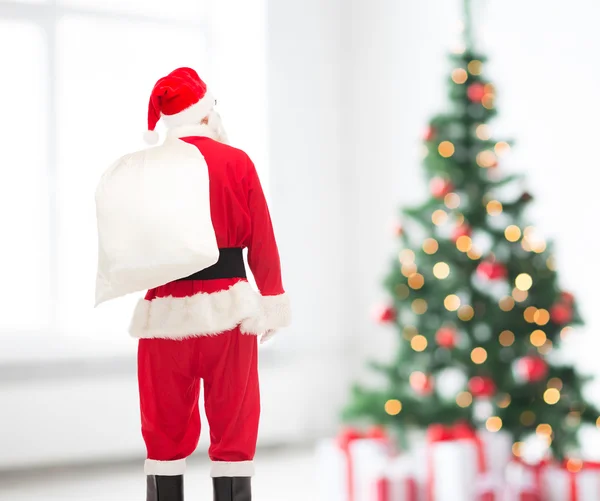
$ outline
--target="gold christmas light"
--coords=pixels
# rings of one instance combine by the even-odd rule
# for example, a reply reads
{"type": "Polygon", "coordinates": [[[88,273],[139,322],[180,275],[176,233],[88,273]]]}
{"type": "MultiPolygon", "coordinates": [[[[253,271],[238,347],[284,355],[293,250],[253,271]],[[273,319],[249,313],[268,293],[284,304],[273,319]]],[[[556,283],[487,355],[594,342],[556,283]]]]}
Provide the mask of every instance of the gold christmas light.
{"type": "Polygon", "coordinates": [[[415,299],[412,303],[411,308],[414,313],[419,315],[423,314],[427,311],[428,307],[427,302],[423,299],[415,299]]]}
{"type": "Polygon", "coordinates": [[[458,194],[452,192],[445,195],[444,199],[444,203],[448,209],[455,209],[459,207],[460,205],[460,198],[458,194]]]}
{"type": "Polygon", "coordinates": [[[432,238],[427,238],[424,242],[422,247],[425,253],[431,255],[436,253],[439,247],[438,241],[432,238]]]}
{"type": "Polygon", "coordinates": [[[485,140],[489,140],[491,137],[491,132],[489,126],[485,124],[480,124],[476,129],[476,134],[478,138],[485,141],[485,140]]]}
{"type": "Polygon", "coordinates": [[[480,75],[482,71],[482,69],[483,63],[479,60],[473,60],[468,63],[467,70],[473,75],[480,75]]]}
{"type": "Polygon", "coordinates": [[[415,351],[420,352],[424,351],[427,347],[428,343],[426,338],[422,335],[418,334],[411,339],[411,348],[415,351]]]}
{"type": "Polygon", "coordinates": [[[452,71],[452,80],[457,84],[463,84],[467,81],[468,77],[467,71],[466,71],[462,68],[457,68],[452,71]]]}
{"type": "Polygon", "coordinates": [[[552,427],[548,424],[542,423],[537,426],[536,431],[537,435],[542,435],[551,436],[553,432],[552,427]]]}
{"type": "Polygon", "coordinates": [[[573,473],[577,473],[581,471],[583,467],[583,463],[581,459],[574,458],[570,458],[567,462],[566,464],[566,468],[568,472],[573,473]]]}
{"type": "Polygon", "coordinates": [[[531,249],[534,253],[542,253],[546,250],[547,246],[545,240],[541,239],[529,243],[531,244],[530,245],[531,249]]]}
{"type": "Polygon", "coordinates": [[[514,225],[509,225],[505,230],[505,237],[508,241],[513,242],[514,242],[518,241],[521,236],[521,231],[518,226],[514,225]]]}
{"type": "Polygon", "coordinates": [[[535,422],[536,417],[534,412],[528,410],[523,412],[522,412],[520,416],[520,422],[525,426],[532,426],[535,422]]]}
{"type": "Polygon", "coordinates": [[[502,346],[506,347],[510,346],[514,343],[515,339],[514,333],[509,330],[505,330],[500,333],[499,337],[499,341],[502,346]]]}
{"type": "Polygon", "coordinates": [[[496,155],[490,150],[485,150],[477,154],[476,161],[479,166],[483,168],[488,168],[492,167],[496,164],[497,160],[496,155]]]}
{"type": "Polygon", "coordinates": [[[600,417],[598,417],[596,421],[596,425],[599,429],[600,427],[600,417]]]}
{"type": "Polygon", "coordinates": [[[475,260],[477,260],[481,258],[481,252],[474,248],[471,248],[467,253],[467,255],[470,259],[475,260]]]}
{"type": "Polygon", "coordinates": [[[524,314],[524,319],[529,323],[534,323],[535,321],[535,313],[537,312],[537,308],[533,306],[530,306],[525,309],[524,314]]]}
{"type": "Polygon", "coordinates": [[[448,141],[444,141],[439,144],[438,149],[439,154],[443,157],[447,158],[451,157],[454,153],[455,152],[455,148],[452,142],[448,141]]]}
{"type": "Polygon", "coordinates": [[[415,273],[417,272],[417,268],[416,264],[412,263],[407,263],[402,265],[401,268],[401,272],[405,277],[409,277],[415,273]]]}
{"type": "Polygon", "coordinates": [[[417,334],[418,336],[418,331],[416,327],[408,325],[408,326],[404,327],[403,332],[403,336],[406,340],[410,340],[416,336],[417,334]]]}
{"type": "Polygon", "coordinates": [[[432,215],[432,221],[435,225],[439,226],[443,224],[447,221],[448,217],[448,214],[443,210],[439,209],[435,211],[434,211],[432,215]]]}
{"type": "Polygon", "coordinates": [[[492,416],[486,420],[486,427],[488,431],[493,432],[498,432],[502,427],[502,422],[501,418],[496,416],[492,416]]]}
{"type": "Polygon", "coordinates": [[[501,310],[506,312],[510,311],[514,308],[515,304],[515,302],[513,298],[509,296],[504,296],[506,297],[501,298],[499,302],[499,306],[501,310]]]}
{"type": "Polygon", "coordinates": [[[487,203],[486,208],[487,211],[490,216],[495,216],[501,214],[503,209],[502,203],[496,200],[492,200],[487,203]]]}
{"type": "Polygon", "coordinates": [[[526,291],[522,291],[518,289],[515,287],[512,292],[512,297],[518,302],[522,302],[526,300],[528,296],[528,292],[526,291]]]}
{"type": "Polygon", "coordinates": [[[552,271],[556,271],[556,265],[555,258],[552,256],[550,256],[546,261],[546,265],[548,269],[552,271]]]}
{"type": "Polygon", "coordinates": [[[470,406],[473,400],[471,393],[465,391],[458,394],[456,398],[456,402],[459,407],[464,408],[470,406]]]}
{"type": "Polygon", "coordinates": [[[552,405],[557,404],[560,399],[560,392],[558,389],[554,388],[550,388],[545,391],[543,396],[544,400],[547,404],[552,405]]]}
{"type": "Polygon", "coordinates": [[[506,394],[503,394],[499,395],[499,399],[497,401],[497,406],[500,408],[506,408],[510,405],[511,401],[511,399],[510,395],[505,393],[506,394]]]}
{"type": "Polygon", "coordinates": [[[474,316],[474,309],[469,305],[463,305],[458,309],[458,313],[457,314],[459,319],[463,321],[470,321],[474,316]]]}
{"type": "Polygon", "coordinates": [[[396,296],[400,299],[405,299],[409,296],[410,292],[409,287],[405,284],[400,284],[395,288],[396,294],[396,296]]]}
{"type": "Polygon", "coordinates": [[[412,289],[417,290],[421,289],[423,287],[424,283],[424,276],[418,273],[414,273],[408,277],[408,284],[412,289]]]}
{"type": "Polygon", "coordinates": [[[515,282],[516,287],[520,290],[524,291],[528,291],[531,287],[533,283],[533,281],[530,275],[526,273],[521,273],[516,277],[515,282]]]}
{"type": "Polygon", "coordinates": [[[537,329],[539,330],[534,330],[530,335],[530,341],[532,345],[536,347],[540,347],[544,345],[547,339],[547,337],[544,331],[537,329]]]}
{"type": "Polygon", "coordinates": [[[471,250],[472,246],[472,240],[469,236],[465,235],[461,235],[456,241],[456,246],[459,251],[463,252],[467,252],[471,250]]]}
{"type": "Polygon", "coordinates": [[[462,225],[464,223],[465,219],[464,215],[461,213],[457,213],[455,216],[455,225],[458,226],[462,225]]]}
{"type": "Polygon", "coordinates": [[[496,154],[496,155],[501,156],[506,154],[511,150],[510,146],[507,142],[501,141],[495,144],[494,150],[496,154]]]}
{"type": "Polygon", "coordinates": [[[572,333],[573,329],[573,328],[569,326],[562,328],[560,335],[561,339],[565,339],[572,333]]]}
{"type": "Polygon", "coordinates": [[[457,311],[461,304],[460,298],[456,295],[452,294],[446,297],[444,301],[444,305],[447,310],[452,311],[457,311]]]}
{"type": "Polygon", "coordinates": [[[493,84],[489,83],[485,85],[484,88],[485,93],[493,95],[495,94],[495,88],[493,84]]]}
{"type": "Polygon", "coordinates": [[[563,383],[561,379],[556,377],[552,378],[548,381],[547,386],[549,388],[554,388],[560,391],[563,387],[563,383]]]}
{"type": "Polygon", "coordinates": [[[440,279],[444,279],[448,277],[450,273],[450,268],[448,264],[444,262],[439,262],[434,265],[433,269],[433,273],[436,278],[440,279]]]}
{"type": "Polygon", "coordinates": [[[539,325],[541,326],[545,325],[549,322],[550,318],[550,315],[548,311],[544,309],[539,309],[535,312],[534,317],[534,322],[539,325]]]}
{"type": "Polygon", "coordinates": [[[471,354],[471,358],[474,364],[483,364],[487,359],[487,352],[484,348],[480,347],[477,347],[472,350],[471,354]]]}
{"type": "Polygon", "coordinates": [[[389,399],[385,404],[384,408],[386,413],[390,415],[397,415],[401,412],[402,408],[402,404],[399,400],[395,399],[389,399]]]}
{"type": "Polygon", "coordinates": [[[495,95],[487,93],[489,94],[485,94],[482,100],[482,104],[486,109],[490,110],[494,108],[494,96],[495,95]]]}
{"type": "Polygon", "coordinates": [[[399,254],[399,260],[402,264],[413,263],[414,263],[415,259],[415,252],[409,249],[403,249],[399,254]]]}
{"type": "Polygon", "coordinates": [[[512,447],[512,452],[514,456],[519,457],[521,456],[522,442],[515,442],[512,447]]]}

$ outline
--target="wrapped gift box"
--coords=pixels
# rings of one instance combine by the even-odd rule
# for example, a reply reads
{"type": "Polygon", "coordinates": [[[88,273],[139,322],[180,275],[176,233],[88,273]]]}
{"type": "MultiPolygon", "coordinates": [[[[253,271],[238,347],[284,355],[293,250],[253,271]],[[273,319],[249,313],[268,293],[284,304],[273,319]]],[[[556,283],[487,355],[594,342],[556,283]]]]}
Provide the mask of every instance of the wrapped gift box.
{"type": "Polygon", "coordinates": [[[374,429],[363,435],[353,430],[346,430],[335,439],[322,441],[317,448],[317,461],[320,501],[373,501],[375,494],[375,486],[382,472],[388,464],[393,451],[390,443],[386,436],[378,429],[374,429]]]}
{"type": "Polygon", "coordinates": [[[406,455],[404,455],[391,459],[377,479],[375,485],[373,501],[425,501],[424,492],[424,485],[419,483],[416,475],[414,457],[406,455]]]}

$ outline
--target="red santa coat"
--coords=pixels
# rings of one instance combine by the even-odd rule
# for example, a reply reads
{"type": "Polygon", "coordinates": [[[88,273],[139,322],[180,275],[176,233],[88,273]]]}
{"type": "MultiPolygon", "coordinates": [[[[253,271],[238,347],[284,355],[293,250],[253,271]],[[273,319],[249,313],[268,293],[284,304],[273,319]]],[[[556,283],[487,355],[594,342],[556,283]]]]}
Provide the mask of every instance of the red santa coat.
{"type": "Polygon", "coordinates": [[[239,325],[242,333],[260,335],[263,342],[278,329],[290,324],[290,305],[282,284],[280,260],[269,211],[256,169],[247,154],[240,150],[215,140],[213,131],[203,124],[169,130],[169,134],[198,148],[206,161],[209,173],[211,217],[219,248],[247,248],[249,265],[259,291],[255,291],[245,279],[233,278],[210,280],[189,280],[175,281],[149,290],[136,306],[130,327],[130,335],[139,338],[164,338],[179,339],[196,336],[213,335],[228,331],[239,325]]]}

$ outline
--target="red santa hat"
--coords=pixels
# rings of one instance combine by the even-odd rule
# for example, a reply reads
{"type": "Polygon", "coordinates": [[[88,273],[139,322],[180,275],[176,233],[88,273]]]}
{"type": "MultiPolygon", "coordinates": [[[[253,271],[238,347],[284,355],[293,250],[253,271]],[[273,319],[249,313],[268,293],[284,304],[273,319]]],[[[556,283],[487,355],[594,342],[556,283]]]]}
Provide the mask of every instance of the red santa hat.
{"type": "Polygon", "coordinates": [[[175,70],[168,75],[158,80],[153,89],[150,97],[148,111],[148,130],[144,135],[145,141],[149,144],[156,144],[159,138],[158,133],[154,130],[158,121],[162,118],[163,122],[167,128],[172,128],[187,125],[198,124],[211,113],[216,102],[214,98],[208,90],[207,86],[193,69],[183,67],[175,70]]]}

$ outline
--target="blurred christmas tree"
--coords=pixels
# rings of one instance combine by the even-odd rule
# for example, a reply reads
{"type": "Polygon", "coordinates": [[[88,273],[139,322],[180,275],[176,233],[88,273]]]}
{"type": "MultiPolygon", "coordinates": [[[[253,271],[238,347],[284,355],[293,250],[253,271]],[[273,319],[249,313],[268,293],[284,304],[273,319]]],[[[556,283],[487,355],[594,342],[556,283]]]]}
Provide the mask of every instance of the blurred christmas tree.
{"type": "Polygon", "coordinates": [[[380,310],[377,320],[397,327],[400,346],[392,364],[372,363],[373,368],[384,375],[387,385],[382,391],[356,386],[344,416],[349,419],[365,418],[375,423],[393,426],[402,431],[410,427],[464,420],[492,431],[505,430],[515,439],[514,453],[519,454],[519,442],[534,432],[548,443],[557,458],[573,452],[577,446],[577,432],[583,422],[595,423],[599,412],[585,401],[581,389],[584,381],[572,367],[552,361],[560,341],[569,335],[572,325],[582,323],[573,296],[560,289],[551,248],[524,219],[524,212],[533,197],[521,188],[520,177],[501,174],[500,158],[511,149],[508,142],[493,138],[488,123],[495,115],[496,88],[482,74],[486,58],[474,50],[469,0],[465,0],[464,47],[450,56],[451,68],[449,83],[450,112],[433,117],[423,139],[426,150],[424,165],[432,196],[420,206],[404,210],[403,226],[397,228],[402,247],[385,283],[394,303],[380,310]]]}

